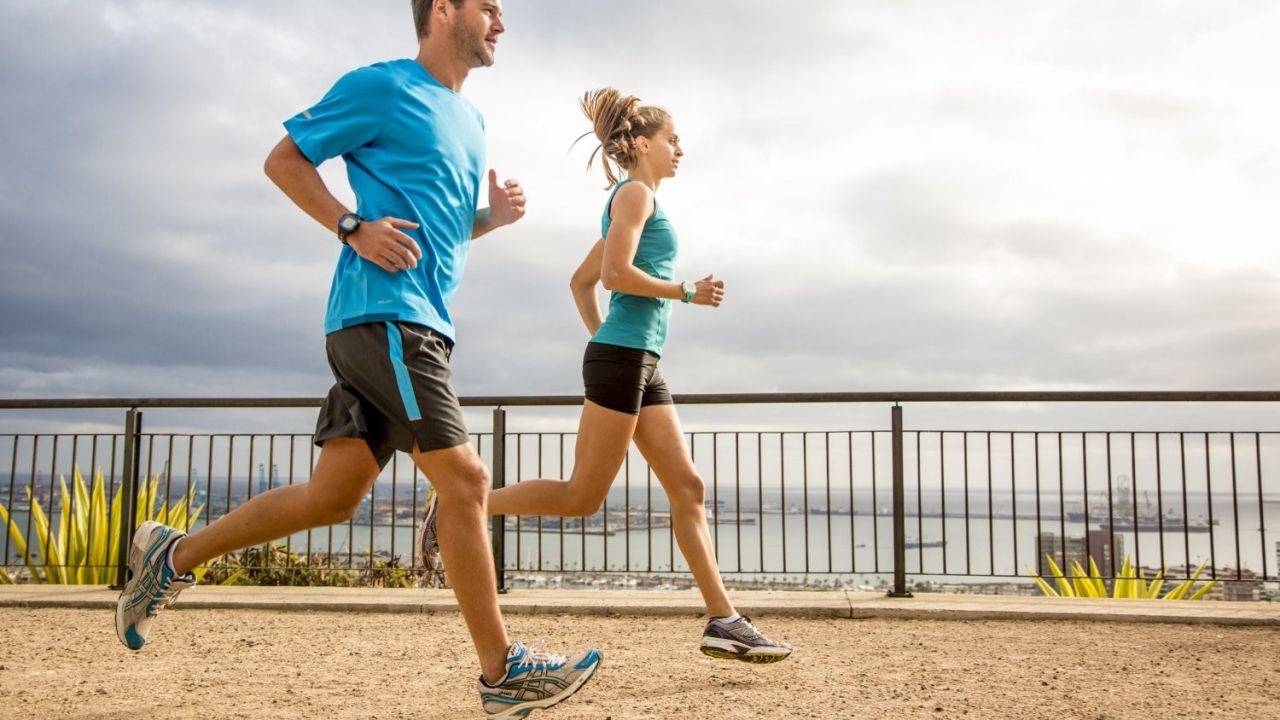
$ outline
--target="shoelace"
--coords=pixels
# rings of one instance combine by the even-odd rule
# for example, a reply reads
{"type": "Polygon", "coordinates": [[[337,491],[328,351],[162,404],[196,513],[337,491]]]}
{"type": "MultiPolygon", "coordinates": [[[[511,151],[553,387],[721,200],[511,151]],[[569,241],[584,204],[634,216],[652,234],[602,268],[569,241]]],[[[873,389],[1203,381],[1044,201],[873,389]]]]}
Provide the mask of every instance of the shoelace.
{"type": "Polygon", "coordinates": [[[161,611],[173,603],[182,589],[173,587],[173,578],[170,578],[158,594],[157,600],[149,604],[146,614],[149,617],[154,617],[161,611]]]}
{"type": "Polygon", "coordinates": [[[780,646],[783,645],[772,640],[759,631],[751,622],[749,618],[742,616],[744,632],[749,639],[771,645],[780,646]]]}
{"type": "Polygon", "coordinates": [[[540,649],[541,641],[536,641],[525,646],[525,654],[515,665],[516,667],[537,669],[543,667],[550,669],[557,668],[567,662],[567,656],[559,655],[540,649]]]}

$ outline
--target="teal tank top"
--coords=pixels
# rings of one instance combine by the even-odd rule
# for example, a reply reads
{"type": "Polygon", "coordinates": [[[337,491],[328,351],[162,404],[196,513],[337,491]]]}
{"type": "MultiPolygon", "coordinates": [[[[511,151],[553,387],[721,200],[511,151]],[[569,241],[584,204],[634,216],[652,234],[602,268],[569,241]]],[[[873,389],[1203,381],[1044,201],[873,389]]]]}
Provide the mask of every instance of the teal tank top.
{"type": "MultiPolygon", "coordinates": [[[[611,295],[607,317],[590,341],[649,351],[661,356],[667,336],[671,304],[669,299],[637,296],[615,291],[611,295]]],[[[669,281],[674,279],[673,268],[678,249],[677,238],[673,227],[655,198],[653,211],[644,225],[633,261],[633,265],[650,276],[669,281]]],[[[602,221],[602,237],[607,237],[611,223],[610,206],[617,192],[629,179],[616,184],[606,203],[602,221]]]]}

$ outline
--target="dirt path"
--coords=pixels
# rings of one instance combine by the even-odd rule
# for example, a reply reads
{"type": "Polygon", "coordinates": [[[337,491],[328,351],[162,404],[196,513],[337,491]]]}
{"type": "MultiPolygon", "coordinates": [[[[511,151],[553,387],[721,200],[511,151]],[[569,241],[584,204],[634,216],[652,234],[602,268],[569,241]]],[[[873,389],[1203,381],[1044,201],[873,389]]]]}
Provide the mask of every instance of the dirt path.
{"type": "MultiPolygon", "coordinates": [[[[763,718],[1280,718],[1280,628],[1016,621],[945,621],[760,619],[761,629],[798,647],[792,659],[770,667],[711,660],[695,651],[702,623],[698,618],[631,618],[516,616],[509,619],[514,638],[547,638],[548,650],[597,644],[606,657],[599,675],[574,699],[531,718],[593,720],[763,718]]],[[[253,718],[480,718],[474,680],[478,672],[458,615],[299,613],[171,609],[160,618],[147,649],[135,654],[117,644],[109,611],[4,609],[0,611],[0,717],[27,720],[50,718],[190,719],[253,718]]]]}

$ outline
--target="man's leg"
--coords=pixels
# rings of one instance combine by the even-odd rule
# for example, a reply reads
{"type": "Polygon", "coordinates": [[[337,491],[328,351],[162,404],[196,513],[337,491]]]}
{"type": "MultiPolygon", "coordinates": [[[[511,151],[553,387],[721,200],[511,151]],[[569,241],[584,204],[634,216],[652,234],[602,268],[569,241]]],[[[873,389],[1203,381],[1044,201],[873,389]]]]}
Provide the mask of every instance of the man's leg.
{"type": "Polygon", "coordinates": [[[115,619],[118,638],[130,649],[139,650],[146,644],[149,629],[157,614],[196,581],[189,572],[202,563],[233,550],[270,541],[309,528],[338,522],[351,517],[380,468],[363,440],[337,439],[326,442],[311,480],[305,484],[279,488],[256,497],[205,528],[189,535],[151,520],[140,526],[129,541],[129,578],[117,601],[115,619]]]}
{"type": "Polygon", "coordinates": [[[378,464],[365,441],[351,438],[336,438],[325,441],[309,482],[275,489],[256,496],[206,527],[182,539],[173,551],[173,568],[179,574],[186,573],[203,563],[231,551],[264,543],[305,530],[345,521],[353,515],[379,473],[378,464]]]}
{"type": "Polygon", "coordinates": [[[413,453],[414,462],[428,478],[438,497],[436,518],[440,550],[449,572],[452,588],[476,649],[484,676],[491,683],[498,682],[506,672],[505,664],[510,645],[498,603],[493,559],[486,524],[486,503],[491,484],[489,472],[470,443],[446,449],[413,453]]]}

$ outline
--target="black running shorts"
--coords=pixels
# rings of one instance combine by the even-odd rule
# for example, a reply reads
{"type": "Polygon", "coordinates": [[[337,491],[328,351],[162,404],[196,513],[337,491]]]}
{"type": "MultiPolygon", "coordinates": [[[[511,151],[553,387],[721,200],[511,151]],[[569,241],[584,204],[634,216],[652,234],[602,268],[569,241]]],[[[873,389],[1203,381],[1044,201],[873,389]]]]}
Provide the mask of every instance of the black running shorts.
{"type": "Polygon", "coordinates": [[[333,438],[357,438],[365,440],[380,466],[385,466],[396,450],[410,452],[416,447],[423,452],[460,446],[470,441],[452,383],[449,362],[453,343],[425,326],[399,322],[376,322],[352,326],[329,334],[326,339],[327,358],[336,380],[321,408],[314,440],[318,446],[333,438]]]}
{"type": "Polygon", "coordinates": [[[583,359],[583,375],[586,399],[605,408],[634,415],[639,413],[642,407],[653,405],[674,404],[667,384],[657,367],[660,356],[649,351],[589,341],[583,359]]]}

